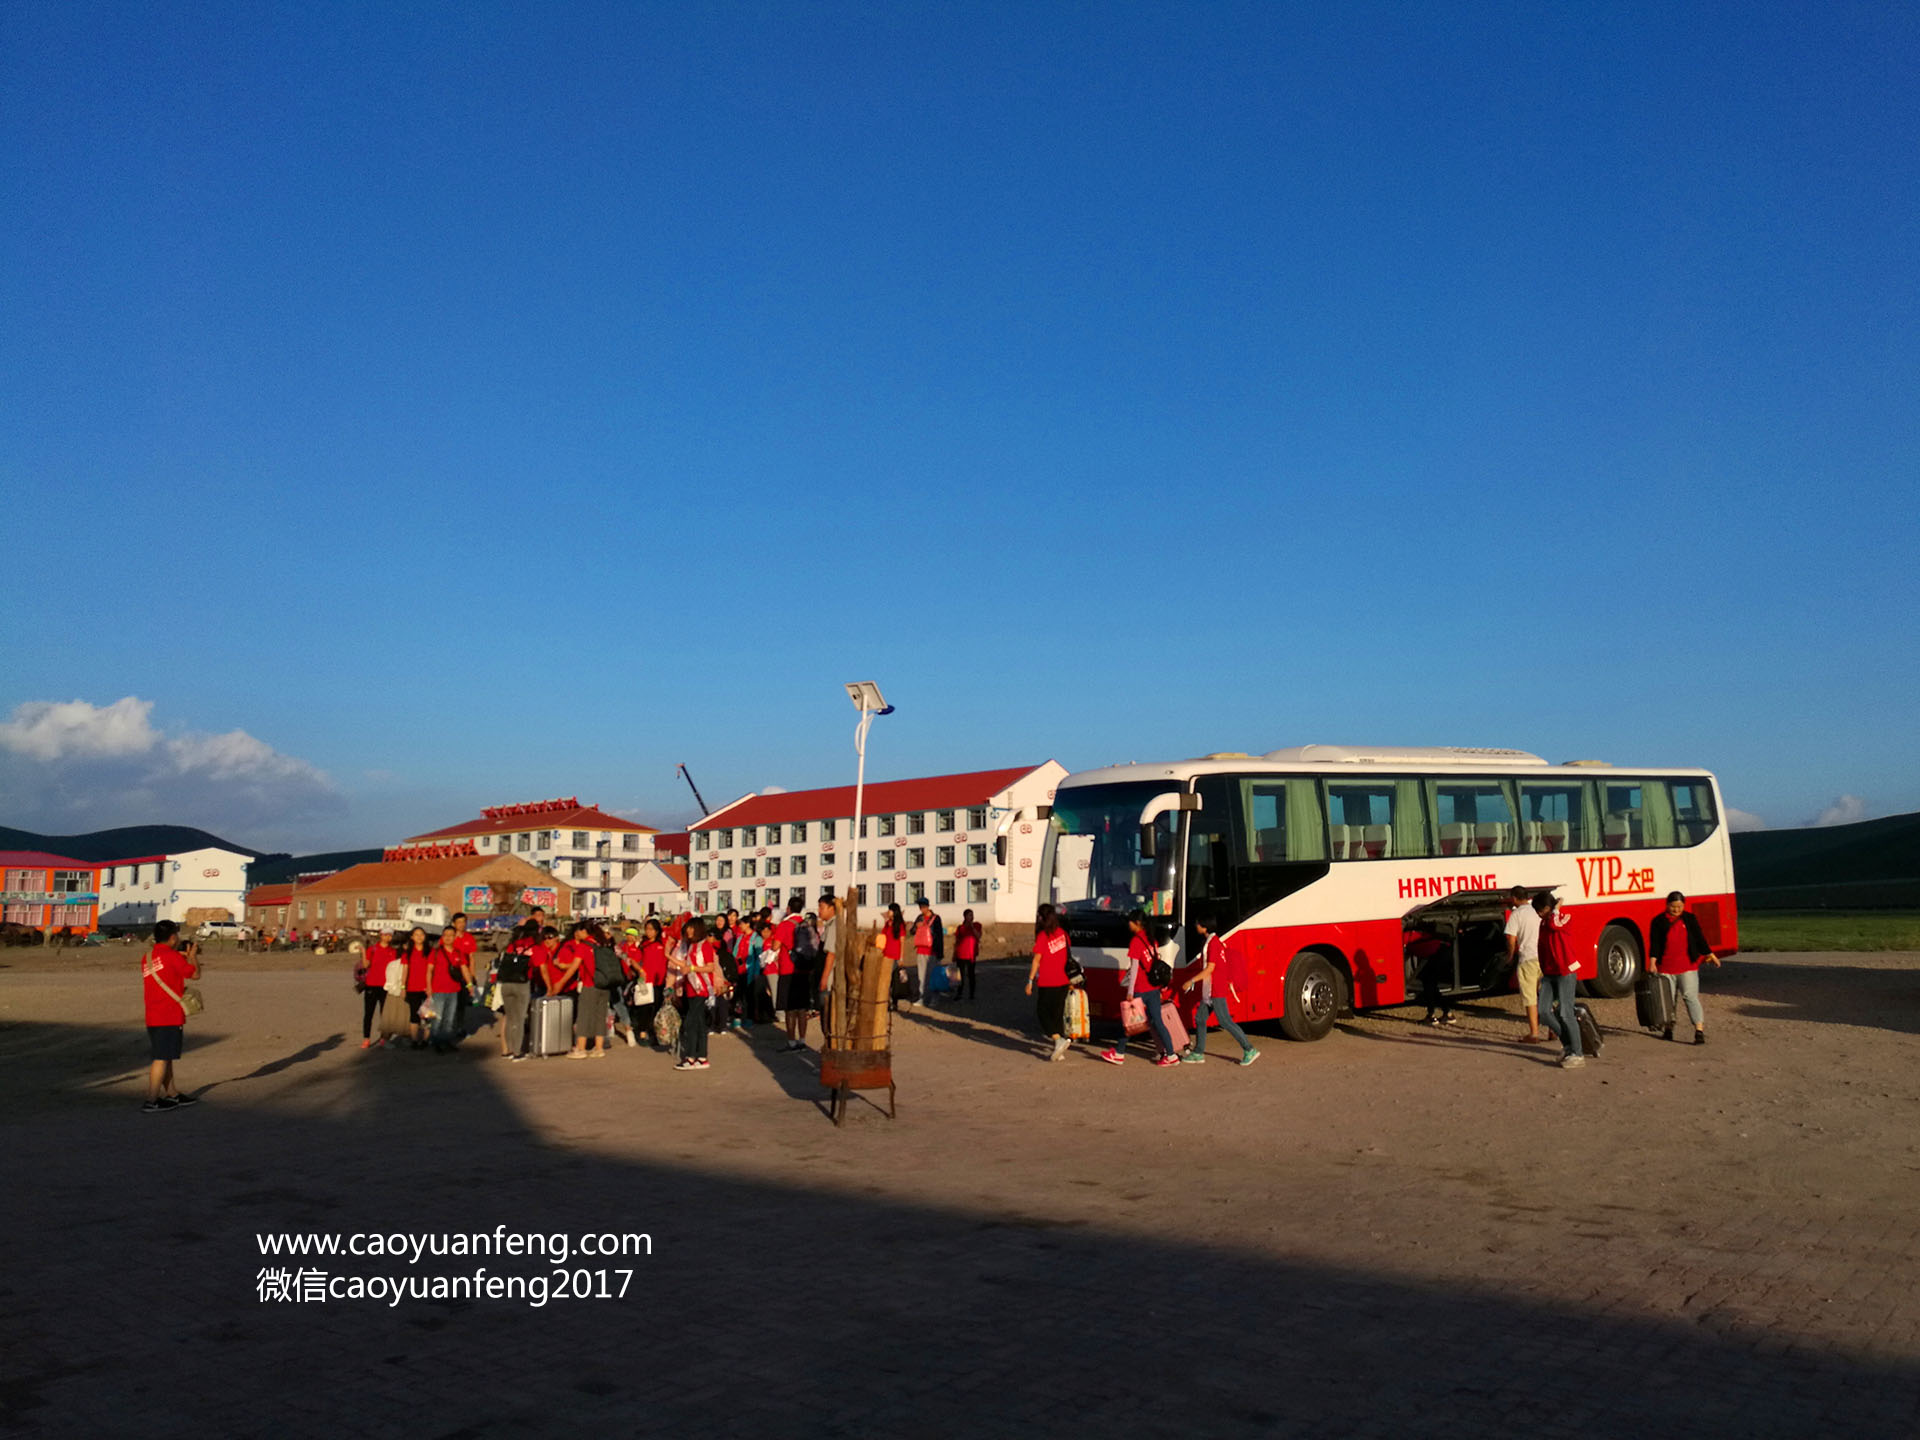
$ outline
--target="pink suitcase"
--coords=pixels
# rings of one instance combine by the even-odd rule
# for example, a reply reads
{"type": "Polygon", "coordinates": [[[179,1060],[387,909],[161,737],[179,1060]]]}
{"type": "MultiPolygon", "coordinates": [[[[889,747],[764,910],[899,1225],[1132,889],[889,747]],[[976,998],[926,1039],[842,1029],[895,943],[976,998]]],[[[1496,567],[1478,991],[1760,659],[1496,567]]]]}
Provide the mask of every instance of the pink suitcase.
{"type": "Polygon", "coordinates": [[[1185,1050],[1189,1043],[1188,1033],[1176,1006],[1171,1002],[1163,1001],[1161,1009],[1162,1017],[1171,1038],[1176,1055],[1185,1050]]]}

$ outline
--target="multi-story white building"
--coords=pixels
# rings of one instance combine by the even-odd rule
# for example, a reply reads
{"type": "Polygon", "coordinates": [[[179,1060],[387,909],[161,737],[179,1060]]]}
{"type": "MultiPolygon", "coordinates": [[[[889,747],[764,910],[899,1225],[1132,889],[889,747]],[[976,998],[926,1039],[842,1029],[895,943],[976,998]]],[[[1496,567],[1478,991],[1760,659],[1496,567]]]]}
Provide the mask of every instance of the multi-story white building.
{"type": "Polygon", "coordinates": [[[185,925],[221,918],[239,921],[245,915],[246,871],[254,856],[221,848],[210,847],[166,855],[148,855],[100,863],[100,926],[105,927],[141,927],[167,919],[185,925]]]}
{"type": "Polygon", "coordinates": [[[572,892],[574,915],[617,915],[622,909],[621,887],[640,876],[640,866],[654,858],[654,828],[608,814],[570,798],[486,808],[477,819],[404,838],[402,845],[429,846],[470,842],[481,856],[510,854],[545,870],[572,892]]]}
{"type": "Polygon", "coordinates": [[[853,837],[854,786],[751,795],[721,808],[691,827],[689,888],[696,908],[708,913],[784,905],[795,896],[811,907],[825,894],[857,894],[861,906],[913,905],[925,894],[950,930],[968,907],[982,924],[1031,925],[1036,909],[1039,864],[1047,827],[1035,812],[1049,803],[1066,769],[1052,760],[1038,766],[875,783],[864,787],[862,837],[853,837]],[[1000,838],[1007,841],[1004,864],[995,854],[1000,838]]]}

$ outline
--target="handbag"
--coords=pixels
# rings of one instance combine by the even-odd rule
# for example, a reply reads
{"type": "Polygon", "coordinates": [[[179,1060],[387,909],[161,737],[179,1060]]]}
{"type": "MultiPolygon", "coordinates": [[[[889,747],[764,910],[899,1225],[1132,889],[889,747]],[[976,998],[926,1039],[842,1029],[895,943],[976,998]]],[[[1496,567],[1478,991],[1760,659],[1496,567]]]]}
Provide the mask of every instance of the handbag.
{"type": "Polygon", "coordinates": [[[1124,1032],[1129,1036],[1141,1034],[1148,1028],[1145,996],[1133,996],[1122,1000],[1120,1012],[1124,1032]]]}
{"type": "Polygon", "coordinates": [[[380,1029],[383,1036],[405,1035],[411,1029],[411,1016],[404,995],[388,994],[382,1004],[380,1019],[380,1029]]]}
{"type": "Polygon", "coordinates": [[[1164,987],[1172,981],[1172,969],[1164,959],[1156,958],[1150,964],[1147,971],[1148,983],[1155,987],[1164,987]]]}
{"type": "Polygon", "coordinates": [[[389,996],[405,997],[406,992],[406,972],[404,964],[400,960],[396,959],[389,962],[383,986],[385,993],[389,996]]]}
{"type": "Polygon", "coordinates": [[[151,977],[164,993],[181,1005],[183,1011],[186,1016],[196,1015],[204,1011],[204,1002],[198,989],[190,984],[183,984],[181,991],[176,992],[156,973],[151,977]]]}

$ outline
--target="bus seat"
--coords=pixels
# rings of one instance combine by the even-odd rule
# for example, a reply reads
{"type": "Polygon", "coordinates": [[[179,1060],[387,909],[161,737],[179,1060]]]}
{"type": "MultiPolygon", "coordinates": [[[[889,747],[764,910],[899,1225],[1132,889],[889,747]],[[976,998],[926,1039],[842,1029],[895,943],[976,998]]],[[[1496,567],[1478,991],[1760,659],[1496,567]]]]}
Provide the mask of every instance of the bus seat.
{"type": "Polygon", "coordinates": [[[1539,822],[1540,849],[1556,852],[1563,851],[1569,848],[1570,834],[1570,823],[1561,821],[1539,822]]]}
{"type": "Polygon", "coordinates": [[[1342,860],[1350,858],[1350,850],[1353,844],[1352,833],[1353,827],[1342,825],[1329,825],[1329,841],[1331,858],[1342,860]]]}
{"type": "Polygon", "coordinates": [[[1364,828],[1363,855],[1367,858],[1389,858],[1392,852],[1391,829],[1390,825],[1371,825],[1364,828]]]}
{"type": "Polygon", "coordinates": [[[1499,822],[1482,822],[1475,825],[1475,845],[1478,852],[1484,854],[1505,852],[1508,843],[1507,826],[1499,822]]]}
{"type": "Polygon", "coordinates": [[[1441,853],[1444,857],[1468,854],[1471,848],[1471,826],[1461,823],[1443,824],[1439,827],[1439,840],[1441,853]]]}
{"type": "Polygon", "coordinates": [[[1283,828],[1275,827],[1255,831],[1255,855],[1256,863],[1274,863],[1286,859],[1283,828]]]}
{"type": "Polygon", "coordinates": [[[1541,824],[1535,821],[1521,821],[1519,826],[1521,851],[1529,853],[1542,851],[1541,824]]]}
{"type": "Polygon", "coordinates": [[[1603,831],[1605,847],[1611,849],[1622,849],[1629,848],[1631,836],[1631,825],[1629,816],[1622,813],[1609,813],[1605,818],[1603,831]]]}

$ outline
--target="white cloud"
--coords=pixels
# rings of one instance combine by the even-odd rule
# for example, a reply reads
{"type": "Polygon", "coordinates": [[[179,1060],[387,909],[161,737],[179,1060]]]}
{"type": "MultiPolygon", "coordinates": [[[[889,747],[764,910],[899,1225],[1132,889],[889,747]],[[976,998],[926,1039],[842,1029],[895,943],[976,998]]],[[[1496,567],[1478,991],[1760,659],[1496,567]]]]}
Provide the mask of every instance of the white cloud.
{"type": "Polygon", "coordinates": [[[1759,815],[1732,807],[1727,807],[1725,813],[1730,833],[1740,833],[1764,830],[1768,828],[1766,820],[1759,815]]]}
{"type": "Polygon", "coordinates": [[[1844,793],[1827,806],[1809,824],[1814,827],[1826,827],[1856,823],[1866,818],[1866,807],[1863,798],[1844,793]]]}
{"type": "Polygon", "coordinates": [[[785,787],[774,785],[769,785],[762,788],[758,793],[762,795],[775,795],[788,793],[785,787]]]}
{"type": "Polygon", "coordinates": [[[330,777],[309,762],[283,753],[244,731],[165,734],[151,723],[152,702],[129,696],[100,707],[84,700],[22,702],[0,726],[0,813],[10,825],[52,833],[74,833],[129,824],[170,823],[206,828],[240,844],[260,844],[314,820],[342,814],[346,803],[330,777]]]}

